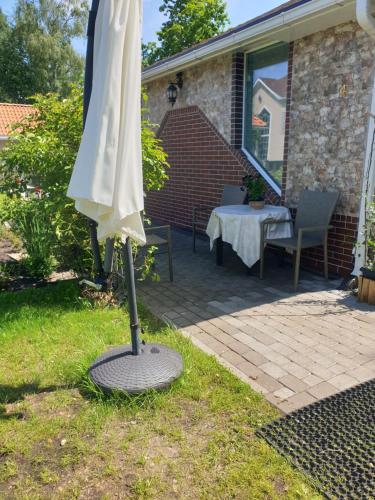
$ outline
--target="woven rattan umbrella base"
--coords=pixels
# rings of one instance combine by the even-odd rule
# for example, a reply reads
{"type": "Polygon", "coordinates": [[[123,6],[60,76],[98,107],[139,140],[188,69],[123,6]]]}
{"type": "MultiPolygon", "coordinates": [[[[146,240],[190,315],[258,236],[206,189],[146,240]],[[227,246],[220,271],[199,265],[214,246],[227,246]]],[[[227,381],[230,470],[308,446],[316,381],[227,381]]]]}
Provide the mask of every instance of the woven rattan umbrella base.
{"type": "Polygon", "coordinates": [[[157,344],[148,344],[141,347],[140,355],[133,356],[131,346],[127,345],[112,349],[95,360],[89,371],[90,376],[93,382],[98,386],[107,391],[111,391],[116,390],[133,394],[141,393],[151,389],[162,389],[167,387],[180,376],[183,370],[183,362],[180,354],[173,350],[163,345],[157,344]]]}

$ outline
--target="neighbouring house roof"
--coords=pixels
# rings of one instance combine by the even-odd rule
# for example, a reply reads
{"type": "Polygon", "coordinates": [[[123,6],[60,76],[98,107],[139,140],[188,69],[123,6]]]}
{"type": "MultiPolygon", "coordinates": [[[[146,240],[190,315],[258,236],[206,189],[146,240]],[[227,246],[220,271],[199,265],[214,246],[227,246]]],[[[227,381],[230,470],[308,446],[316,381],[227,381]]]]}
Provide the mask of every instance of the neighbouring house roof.
{"type": "MultiPolygon", "coordinates": [[[[143,74],[143,81],[147,82],[172,72],[183,69],[223,53],[235,50],[244,50],[256,43],[265,44],[281,41],[291,41],[327,28],[355,19],[355,0],[291,0],[263,14],[212,38],[195,45],[144,69],[143,74]]],[[[251,10],[251,2],[246,2],[249,6],[251,10]]]]}
{"type": "Polygon", "coordinates": [[[287,80],[288,80],[287,76],[286,76],[279,79],[267,78],[263,78],[261,79],[265,85],[281,98],[286,98],[287,90],[287,80]]]}
{"type": "Polygon", "coordinates": [[[19,122],[26,116],[33,112],[33,107],[30,105],[18,104],[4,103],[0,103],[0,137],[8,137],[10,131],[12,126],[13,125],[19,122]]]}

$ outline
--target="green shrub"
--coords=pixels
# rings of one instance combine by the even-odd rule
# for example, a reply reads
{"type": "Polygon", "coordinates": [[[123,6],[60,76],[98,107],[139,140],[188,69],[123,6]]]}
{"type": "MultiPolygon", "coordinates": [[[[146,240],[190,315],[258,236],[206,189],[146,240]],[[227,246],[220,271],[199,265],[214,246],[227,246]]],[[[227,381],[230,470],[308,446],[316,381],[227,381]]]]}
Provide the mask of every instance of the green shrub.
{"type": "Polygon", "coordinates": [[[375,272],[375,201],[369,204],[367,211],[366,218],[365,230],[366,248],[366,267],[371,270],[375,272]]]}
{"type": "MultiPolygon", "coordinates": [[[[62,100],[57,94],[39,95],[34,97],[34,106],[36,113],[15,126],[12,137],[0,154],[0,191],[7,195],[0,208],[0,221],[9,221],[13,231],[21,237],[25,248],[29,246],[37,248],[34,235],[43,233],[43,249],[39,248],[45,257],[48,248],[62,270],[71,270],[84,274],[92,272],[92,259],[87,219],[75,210],[74,201],[66,196],[67,189],[82,136],[82,86],[73,86],[68,97],[62,100]],[[24,195],[30,180],[38,189],[38,196],[34,193],[30,193],[30,199],[25,200],[24,195]],[[26,231],[23,220],[30,221],[32,216],[38,218],[38,225],[32,227],[28,222],[26,231]]],[[[145,190],[160,189],[167,177],[166,172],[168,165],[165,154],[153,131],[153,126],[144,114],[142,126],[143,166],[144,170],[145,190]]],[[[49,265],[43,256],[43,264],[34,258],[32,265],[43,270],[46,263],[45,273],[49,265]]]]}
{"type": "Polygon", "coordinates": [[[18,222],[17,227],[19,235],[23,242],[27,255],[22,261],[24,267],[27,275],[34,278],[45,278],[49,276],[56,267],[56,261],[52,254],[54,240],[51,226],[45,215],[40,211],[38,206],[34,214],[31,210],[25,212],[18,222]]]}

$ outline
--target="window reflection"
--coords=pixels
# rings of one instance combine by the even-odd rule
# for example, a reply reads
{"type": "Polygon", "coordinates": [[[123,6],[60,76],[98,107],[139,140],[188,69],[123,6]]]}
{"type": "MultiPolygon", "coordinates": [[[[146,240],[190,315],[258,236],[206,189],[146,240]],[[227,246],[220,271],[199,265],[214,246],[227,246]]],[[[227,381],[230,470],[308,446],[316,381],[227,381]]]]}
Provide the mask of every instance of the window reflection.
{"type": "Polygon", "coordinates": [[[246,96],[245,134],[245,146],[266,171],[270,174],[277,183],[281,185],[285,136],[286,103],[287,91],[288,57],[288,44],[278,44],[247,55],[246,96]]]}

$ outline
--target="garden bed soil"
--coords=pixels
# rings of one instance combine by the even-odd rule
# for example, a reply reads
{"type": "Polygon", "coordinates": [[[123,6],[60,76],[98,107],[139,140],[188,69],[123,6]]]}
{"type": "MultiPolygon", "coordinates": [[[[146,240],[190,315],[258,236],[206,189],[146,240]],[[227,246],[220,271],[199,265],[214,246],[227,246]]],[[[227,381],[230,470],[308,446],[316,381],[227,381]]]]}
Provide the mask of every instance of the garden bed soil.
{"type": "Polygon", "coordinates": [[[16,252],[16,250],[13,245],[9,240],[5,239],[0,239],[0,263],[12,262],[10,261],[14,260],[8,255],[15,252],[16,252]]]}

